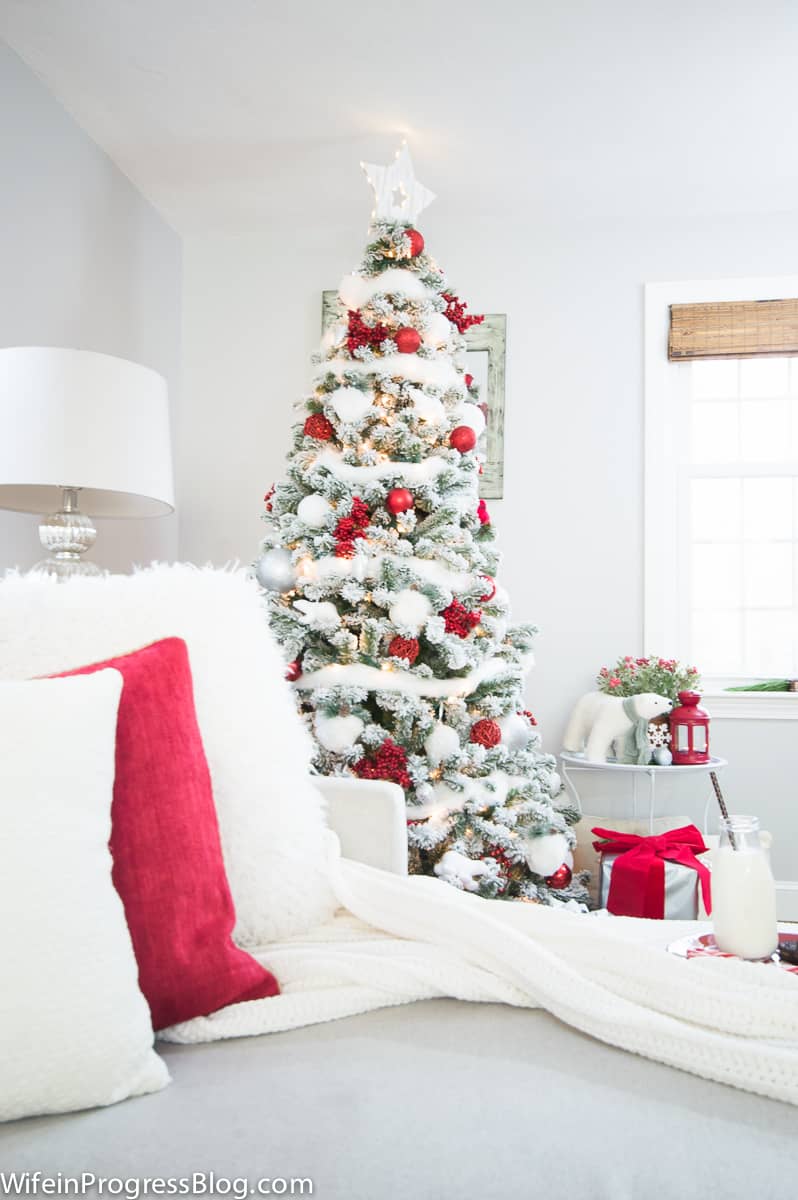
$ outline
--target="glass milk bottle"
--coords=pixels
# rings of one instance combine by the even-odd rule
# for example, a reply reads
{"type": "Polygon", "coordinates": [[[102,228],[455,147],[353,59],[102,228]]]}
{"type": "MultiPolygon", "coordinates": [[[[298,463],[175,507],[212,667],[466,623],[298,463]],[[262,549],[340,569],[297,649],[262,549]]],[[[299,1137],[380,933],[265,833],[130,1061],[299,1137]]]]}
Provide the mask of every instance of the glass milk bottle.
{"type": "Polygon", "coordinates": [[[720,843],[712,858],[712,916],[715,939],[719,949],[746,959],[762,959],[771,955],[778,945],[775,886],[767,853],[760,842],[758,818],[732,814],[722,825],[720,843]]]}

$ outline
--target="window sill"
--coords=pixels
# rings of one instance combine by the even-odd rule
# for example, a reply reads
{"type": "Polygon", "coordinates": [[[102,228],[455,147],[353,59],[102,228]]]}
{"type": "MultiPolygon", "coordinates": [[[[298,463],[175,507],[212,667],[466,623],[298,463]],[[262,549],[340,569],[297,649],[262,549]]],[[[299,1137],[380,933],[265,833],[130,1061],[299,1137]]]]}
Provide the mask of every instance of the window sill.
{"type": "Polygon", "coordinates": [[[708,687],[702,694],[702,702],[712,718],[723,719],[766,720],[798,720],[798,692],[730,692],[717,688],[708,687]]]}

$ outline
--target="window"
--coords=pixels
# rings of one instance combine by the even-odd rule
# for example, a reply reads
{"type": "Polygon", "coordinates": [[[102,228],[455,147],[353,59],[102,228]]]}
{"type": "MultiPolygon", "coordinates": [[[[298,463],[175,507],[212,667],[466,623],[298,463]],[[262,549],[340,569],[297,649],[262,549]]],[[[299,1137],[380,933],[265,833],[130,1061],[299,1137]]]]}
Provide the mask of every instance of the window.
{"type": "MultiPolygon", "coordinates": [[[[668,362],[667,353],[671,304],[798,296],[798,278],[773,281],[714,281],[703,284],[650,285],[646,291],[646,541],[645,606],[646,650],[672,654],[696,663],[712,691],[769,678],[798,678],[798,354],[716,358],[700,357],[668,362]]],[[[783,694],[770,699],[769,712],[780,701],[785,714],[798,718],[798,696],[783,694]]],[[[748,709],[759,697],[747,696],[748,709]]]]}

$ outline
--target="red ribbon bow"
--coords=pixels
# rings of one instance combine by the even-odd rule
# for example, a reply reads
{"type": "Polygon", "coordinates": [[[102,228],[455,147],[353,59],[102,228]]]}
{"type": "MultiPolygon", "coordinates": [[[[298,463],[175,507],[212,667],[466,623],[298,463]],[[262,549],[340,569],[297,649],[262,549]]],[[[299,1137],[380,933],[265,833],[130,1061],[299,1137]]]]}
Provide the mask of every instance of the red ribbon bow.
{"type": "Polygon", "coordinates": [[[657,919],[663,919],[665,914],[665,860],[675,862],[695,870],[699,878],[706,913],[711,913],[710,872],[706,865],[696,858],[696,854],[707,850],[700,831],[693,824],[658,835],[645,837],[601,828],[591,829],[593,833],[606,840],[593,842],[594,849],[601,854],[617,853],[611,874],[607,908],[611,913],[657,919]]]}

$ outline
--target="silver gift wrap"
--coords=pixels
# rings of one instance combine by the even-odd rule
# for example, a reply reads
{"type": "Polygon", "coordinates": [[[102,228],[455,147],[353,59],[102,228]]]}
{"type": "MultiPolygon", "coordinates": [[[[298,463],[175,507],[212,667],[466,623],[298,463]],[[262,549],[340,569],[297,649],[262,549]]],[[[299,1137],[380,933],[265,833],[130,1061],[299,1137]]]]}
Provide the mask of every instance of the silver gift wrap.
{"type": "MultiPolygon", "coordinates": [[[[695,920],[699,918],[700,882],[698,872],[684,865],[665,860],[665,896],[664,915],[665,919],[681,920],[695,920]]],[[[611,875],[615,861],[620,856],[617,852],[600,855],[598,903],[599,908],[607,908],[611,875]]]]}

